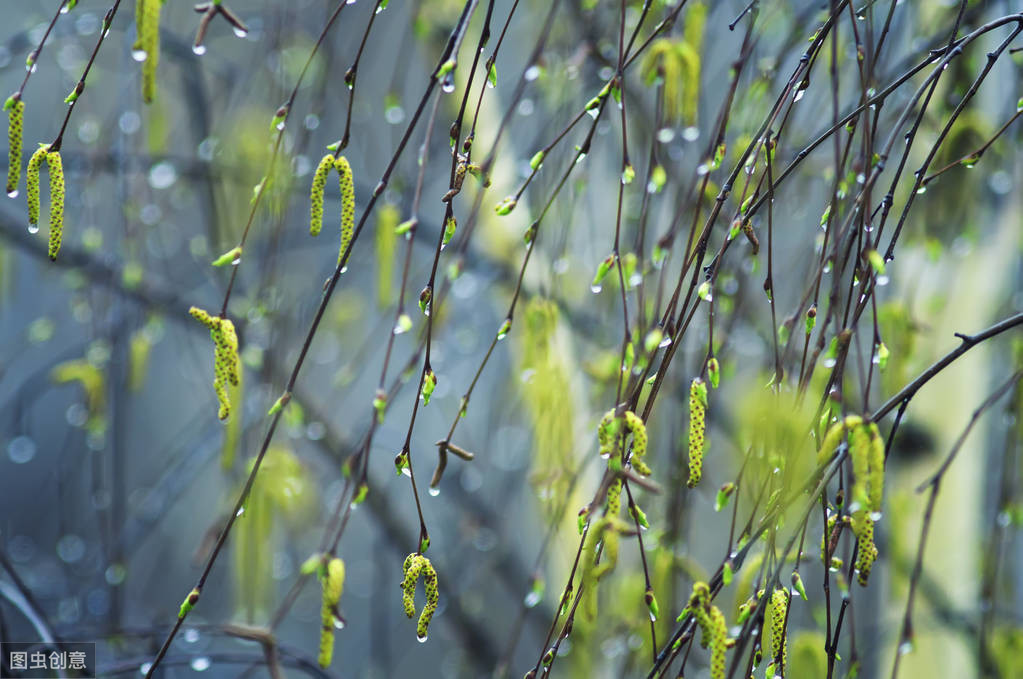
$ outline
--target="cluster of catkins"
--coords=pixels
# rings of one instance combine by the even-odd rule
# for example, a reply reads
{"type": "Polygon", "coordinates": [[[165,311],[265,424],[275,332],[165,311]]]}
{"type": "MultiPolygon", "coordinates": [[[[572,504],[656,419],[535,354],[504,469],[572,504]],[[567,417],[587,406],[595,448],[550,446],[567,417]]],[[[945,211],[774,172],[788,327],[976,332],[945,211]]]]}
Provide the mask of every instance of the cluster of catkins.
{"type": "Polygon", "coordinates": [[[415,601],[415,591],[419,578],[422,577],[424,582],[424,590],[427,598],[426,603],[422,609],[417,626],[417,638],[423,643],[427,638],[429,624],[437,608],[439,600],[439,594],[437,574],[430,560],[420,553],[411,553],[406,558],[403,568],[403,579],[401,583],[403,607],[407,617],[413,618],[416,612],[415,601]]]}
{"type": "MultiPolygon", "coordinates": [[[[857,555],[855,567],[859,584],[865,586],[878,553],[874,540],[874,522],[880,518],[883,498],[885,454],[885,444],[876,423],[865,421],[861,416],[850,415],[836,423],[827,431],[818,454],[818,465],[829,461],[846,436],[853,469],[853,481],[848,522],[857,540],[857,555]]],[[[829,530],[825,533],[822,557],[826,559],[835,516],[829,519],[829,530]]]]}
{"type": "Polygon", "coordinates": [[[332,169],[338,171],[342,204],[341,227],[341,240],[338,257],[338,264],[340,265],[353,236],[354,228],[355,198],[352,169],[346,158],[328,153],[320,161],[313,175],[310,198],[310,235],[317,236],[322,229],[324,206],[324,193],[327,179],[332,169]]]}

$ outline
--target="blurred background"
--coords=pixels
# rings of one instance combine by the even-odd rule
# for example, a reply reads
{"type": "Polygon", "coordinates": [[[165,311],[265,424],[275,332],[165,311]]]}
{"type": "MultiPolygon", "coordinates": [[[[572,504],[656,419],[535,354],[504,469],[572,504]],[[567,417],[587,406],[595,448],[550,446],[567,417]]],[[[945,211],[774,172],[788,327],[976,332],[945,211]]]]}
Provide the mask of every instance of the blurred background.
{"type": "MultiPolygon", "coordinates": [[[[417,307],[442,228],[451,159],[448,141],[488,3],[480,3],[467,30],[451,93],[441,91],[428,144],[424,144],[432,98],[355,246],[248,501],[197,605],[171,646],[159,676],[268,676],[268,669],[250,628],[272,624],[284,673],[289,676],[430,677],[522,676],[538,659],[578,549],[577,512],[594,497],[601,475],[595,424],[614,403],[624,327],[617,275],[591,292],[593,273],[614,242],[622,147],[620,110],[610,105],[597,122],[588,153],[544,211],[592,121],[586,116],[547,157],[511,215],[497,216],[493,207],[533,174],[529,160],[564,130],[615,71],[620,20],[618,2],[494,2],[488,58],[515,7],[478,114],[474,162],[493,152],[489,188],[470,175],[453,203],[460,229],[439,260],[444,300],[434,311],[431,365],[439,380],[430,405],[418,408],[410,450],[442,598],[426,644],[419,644],[400,603],[401,563],[419,544],[419,522],[409,480],[394,470],[417,395],[425,317],[417,307]],[[368,497],[353,512],[337,548],[348,569],[332,668],[319,670],[320,587],[298,571],[330,531],[344,487],[343,464],[363,443],[397,313],[408,313],[413,328],[395,336],[385,384],[398,380],[370,447],[368,497]],[[506,315],[527,250],[522,233],[543,214],[542,231],[532,249],[510,335],[494,347],[462,419],[461,401],[506,315]],[[435,493],[426,492],[440,440],[457,421],[454,443],[476,454],[472,463],[452,457],[435,493]],[[392,230],[412,214],[420,159],[425,169],[402,309],[398,307],[407,243],[392,230]]],[[[228,423],[217,420],[209,332],[187,315],[191,305],[218,312],[232,271],[209,263],[239,242],[273,151],[272,117],[289,96],[337,2],[237,0],[229,5],[249,29],[239,38],[225,20],[211,21],[202,56],[191,49],[199,17],[188,2],[163,6],[157,101],[142,105],[133,6],[122,2],[63,138],[67,188],[64,246],[55,264],[46,258],[45,232],[28,233],[24,193],[0,206],[0,636],[9,641],[97,640],[101,676],[144,675],[233,507],[267,428],[266,411],[283,390],[336,261],[341,201],[336,180],[328,181],[323,235],[307,234],[311,175],[326,147],[343,136],[350,95],[345,79],[376,6],[372,0],[350,1],[309,63],[282,135],[280,158],[254,216],[227,313],[238,327],[244,376],[228,423]]],[[[662,614],[655,628],[662,645],[696,578],[708,578],[726,554],[730,512],[714,512],[715,492],[739,470],[750,399],[770,381],[776,323],[802,329],[802,295],[812,275],[834,178],[835,149],[829,140],[778,187],[773,212],[776,320],[763,294],[764,254],[731,251],[714,288],[722,387],[711,394],[706,478],[696,491],[685,490],[688,385],[703,368],[708,339],[707,313],[698,312],[683,338],[650,420],[650,464],[663,493],[637,495],[652,525],[644,536],[662,614]]],[[[741,68],[726,135],[727,151],[704,193],[714,197],[827,16],[827,3],[761,2],[748,56],[740,56],[749,18],[730,29],[746,2],[689,3],[665,36],[691,48],[672,111],[655,99],[656,62],[640,60],[627,74],[625,93],[635,182],[625,188],[622,247],[637,253],[637,281],[627,282],[630,304],[655,318],[678,273],[681,256],[667,260],[667,284],[651,260],[653,244],[681,214],[683,246],[734,67],[741,68]]],[[[876,407],[957,343],[953,332],[973,333],[1023,309],[1020,127],[1009,125],[974,166],[954,167],[919,194],[877,298],[876,317],[893,357],[851,411],[876,407]]],[[[981,664],[1023,677],[1019,395],[997,406],[972,436],[941,490],[917,605],[915,650],[903,660],[903,676],[987,676],[981,664]]],[[[975,349],[928,385],[912,403],[894,448],[878,545],[883,557],[868,589],[853,591],[859,677],[888,676],[918,537],[923,496],[913,490],[933,472],[981,400],[1011,372],[1018,329],[975,349]]],[[[373,20],[356,79],[349,146],[358,219],[406,130],[463,6],[454,0],[392,1],[373,20]]],[[[556,671],[572,677],[646,676],[652,652],[639,554],[630,539],[601,591],[601,614],[562,645],[556,671]]],[[[98,38],[108,2],[82,0],[56,23],[24,93],[26,151],[57,136],[72,91],[98,38]]],[[[853,2],[855,23],[872,38],[896,5],[874,86],[883,88],[948,39],[960,3],[937,0],[919,3],[853,2]]],[[[784,165],[860,99],[852,19],[844,16],[834,57],[841,84],[831,93],[827,47],[805,97],[794,107],[775,157],[784,165]]],[[[932,170],[954,163],[992,138],[1019,111],[1021,54],[1003,54],[936,155],[932,170]]],[[[0,83],[14,92],[59,2],[5,3],[0,38],[0,83]]],[[[1004,30],[972,44],[939,83],[907,168],[919,166],[1004,30]]],[[[793,604],[790,677],[820,676],[821,571],[815,551],[803,576],[812,600],[793,604]]],[[[967,4],[959,35],[1018,8],[988,0],[967,4]]],[[[929,70],[897,90],[878,113],[886,136],[929,70]]],[[[869,366],[873,344],[869,326],[853,344],[856,363],[869,366]]],[[[674,6],[652,1],[641,40],[674,6]]],[[[709,676],[704,652],[696,650],[686,676],[709,676]]],[[[822,355],[809,400],[821,398],[828,358],[822,355]]],[[[895,217],[908,199],[910,171],[895,192],[895,217]]],[[[629,1],[625,15],[629,31],[640,19],[643,3],[629,1]]],[[[482,71],[473,79],[469,116],[483,86],[482,71]]],[[[808,550],[821,542],[816,519],[807,534],[808,550]]],[[[756,222],[763,250],[767,226],[756,222]]]]}

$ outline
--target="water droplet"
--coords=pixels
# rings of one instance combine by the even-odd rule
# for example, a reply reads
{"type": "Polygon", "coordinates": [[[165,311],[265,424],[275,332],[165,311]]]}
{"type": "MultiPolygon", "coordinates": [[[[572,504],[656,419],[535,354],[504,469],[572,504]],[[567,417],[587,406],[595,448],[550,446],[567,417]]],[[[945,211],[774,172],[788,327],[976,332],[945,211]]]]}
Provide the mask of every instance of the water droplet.
{"type": "Polygon", "coordinates": [[[657,617],[651,610],[649,613],[649,617],[652,623],[657,621],[657,617]]]}
{"type": "MultiPolygon", "coordinates": [[[[135,61],[140,62],[144,61],[148,58],[148,54],[145,49],[134,48],[131,52],[132,57],[135,61]]],[[[201,54],[201,52],[196,52],[197,54],[201,54]]],[[[205,51],[205,48],[202,49],[205,51]]]]}
{"type": "Polygon", "coordinates": [[[660,348],[664,348],[670,346],[672,342],[672,338],[666,335],[661,341],[658,346],[660,348]]]}
{"type": "Polygon", "coordinates": [[[241,261],[241,256],[240,254],[232,260],[231,263],[232,266],[237,266],[241,261]]]}
{"type": "Polygon", "coordinates": [[[245,38],[249,32],[247,30],[238,26],[234,26],[233,31],[236,36],[240,38],[245,38]]]}
{"type": "Polygon", "coordinates": [[[449,72],[444,78],[441,84],[442,92],[449,94],[455,91],[455,86],[453,77],[453,73],[449,72]]]}
{"type": "Polygon", "coordinates": [[[333,625],[336,629],[341,630],[345,628],[346,624],[344,620],[340,617],[336,615],[333,615],[333,625]]]}
{"type": "Polygon", "coordinates": [[[28,231],[30,234],[34,234],[38,233],[39,229],[39,226],[36,222],[36,224],[29,224],[28,227],[28,231]]]}
{"type": "Polygon", "coordinates": [[[281,131],[285,129],[286,124],[285,120],[282,119],[281,121],[277,123],[275,127],[276,127],[277,130],[281,131]]]}
{"type": "Polygon", "coordinates": [[[577,164],[583,161],[585,158],[587,154],[585,153],[579,153],[575,162],[577,164]]]}
{"type": "Polygon", "coordinates": [[[346,2],[345,4],[351,5],[355,4],[357,0],[346,0],[346,2]]]}
{"type": "Polygon", "coordinates": [[[192,52],[198,56],[202,56],[206,53],[207,49],[205,45],[200,44],[198,45],[192,45],[192,52]]]}
{"type": "Polygon", "coordinates": [[[800,101],[803,97],[805,93],[805,89],[801,89],[796,92],[796,93],[793,100],[794,103],[800,101]]]}
{"type": "Polygon", "coordinates": [[[825,368],[830,368],[834,367],[836,363],[836,359],[832,358],[825,358],[822,363],[825,368]]]}
{"type": "Polygon", "coordinates": [[[537,65],[532,65],[525,71],[523,76],[526,81],[533,81],[537,79],[540,73],[540,69],[537,65]]]}
{"type": "Polygon", "coordinates": [[[588,110],[587,109],[587,113],[591,118],[595,119],[598,117],[599,113],[599,107],[595,107],[588,110]]]}
{"type": "Polygon", "coordinates": [[[434,497],[439,496],[440,492],[440,489],[436,487],[430,487],[428,491],[430,495],[434,497]]]}
{"type": "Polygon", "coordinates": [[[211,662],[209,658],[205,656],[200,656],[193,658],[190,662],[190,666],[194,671],[201,672],[207,670],[211,666],[211,662]]]}
{"type": "Polygon", "coordinates": [[[152,667],[152,663],[146,662],[141,665],[139,670],[141,675],[147,675],[152,667]]]}
{"type": "Polygon", "coordinates": [[[199,641],[201,634],[198,629],[189,627],[182,634],[183,638],[186,643],[193,644],[199,641]]]}
{"type": "Polygon", "coordinates": [[[64,4],[60,9],[60,14],[67,14],[70,10],[70,9],[67,4],[64,4]]]}
{"type": "Polygon", "coordinates": [[[898,650],[899,655],[905,655],[909,653],[913,650],[913,643],[910,641],[905,641],[899,645],[898,650]]]}
{"type": "Polygon", "coordinates": [[[340,269],[340,272],[338,273],[342,274],[346,273],[348,269],[348,267],[349,266],[345,265],[340,269]]]}
{"type": "Polygon", "coordinates": [[[925,186],[921,186],[916,192],[918,194],[922,194],[926,193],[926,189],[927,190],[925,186]]]}
{"type": "Polygon", "coordinates": [[[600,293],[602,290],[602,285],[598,284],[594,284],[590,286],[591,291],[595,294],[600,293]]]}
{"type": "Polygon", "coordinates": [[[237,512],[236,513],[236,517],[240,517],[244,514],[245,510],[245,509],[244,505],[243,507],[239,508],[237,512]]]}
{"type": "Polygon", "coordinates": [[[419,643],[424,643],[427,641],[428,637],[427,635],[417,635],[417,640],[418,638],[419,643]]]}
{"type": "Polygon", "coordinates": [[[18,189],[15,189],[8,191],[7,194],[9,198],[16,198],[19,194],[19,193],[18,189]]]}
{"type": "Polygon", "coordinates": [[[869,515],[872,521],[877,522],[881,520],[882,518],[882,512],[876,511],[878,512],[871,512],[869,515]]]}
{"type": "Polygon", "coordinates": [[[411,472],[410,467],[406,466],[402,468],[402,473],[406,476],[411,478],[411,472]]]}
{"type": "Polygon", "coordinates": [[[535,591],[530,591],[526,596],[524,600],[524,605],[528,608],[533,608],[539,604],[542,599],[542,593],[535,591]]]}
{"type": "Polygon", "coordinates": [[[689,126],[683,130],[682,136],[685,141],[690,142],[694,142],[699,139],[700,133],[699,128],[695,126],[689,126]]]}

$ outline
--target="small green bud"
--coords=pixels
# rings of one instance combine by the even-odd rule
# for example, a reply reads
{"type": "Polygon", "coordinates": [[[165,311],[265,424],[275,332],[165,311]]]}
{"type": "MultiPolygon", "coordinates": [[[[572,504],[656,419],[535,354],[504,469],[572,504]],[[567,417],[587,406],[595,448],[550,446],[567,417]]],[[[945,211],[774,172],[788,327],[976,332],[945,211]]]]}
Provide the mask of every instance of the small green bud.
{"type": "Polygon", "coordinates": [[[890,357],[890,351],[884,342],[880,342],[877,349],[878,365],[879,369],[883,372],[886,368],[890,357]]]}
{"type": "Polygon", "coordinates": [[[659,328],[655,328],[648,332],[644,340],[644,348],[647,353],[651,353],[658,348],[664,337],[663,331],[659,328]]]}
{"type": "Polygon", "coordinates": [[[798,571],[793,571],[791,578],[792,584],[794,588],[799,594],[804,601],[808,600],[804,584],[798,571]]]}
{"type": "Polygon", "coordinates": [[[507,317],[499,328],[496,336],[498,340],[504,339],[510,331],[512,324],[512,319],[507,317]]]}
{"type": "Polygon", "coordinates": [[[651,589],[647,589],[644,596],[645,602],[649,610],[651,620],[656,621],[659,615],[659,607],[655,595],[651,589]]]}
{"type": "Polygon", "coordinates": [[[513,196],[508,196],[495,206],[495,211],[497,215],[503,216],[511,213],[517,205],[517,199],[513,196]]]}
{"type": "Polygon", "coordinates": [[[729,482],[722,485],[718,491],[715,502],[715,511],[719,512],[727,506],[732,495],[735,489],[735,483],[729,482]]]}
{"type": "Polygon", "coordinates": [[[240,245],[226,252],[213,261],[211,265],[219,267],[229,264],[235,265],[239,263],[242,255],[243,249],[240,245]]]}
{"type": "Polygon", "coordinates": [[[712,388],[718,388],[720,379],[720,366],[717,358],[712,356],[707,363],[708,379],[712,388]]]}
{"type": "Polygon", "coordinates": [[[291,399],[291,392],[284,392],[274,403],[268,411],[267,415],[272,416],[281,411],[291,399]]]}
{"type": "Polygon", "coordinates": [[[353,506],[358,505],[364,502],[368,494],[368,485],[364,483],[359,486],[353,499],[351,503],[353,506]]]}
{"type": "Polygon", "coordinates": [[[533,171],[538,170],[541,166],[543,162],[546,155],[546,151],[542,150],[534,154],[530,161],[530,166],[533,171]]]}
{"type": "Polygon", "coordinates": [[[703,300],[708,302],[712,301],[713,297],[712,292],[712,287],[710,281],[704,281],[699,287],[697,291],[697,295],[703,300]]]}
{"type": "Polygon", "coordinates": [[[424,378],[421,394],[424,406],[428,405],[436,387],[437,381],[436,375],[432,369],[429,369],[424,378]]]}
{"type": "Polygon", "coordinates": [[[635,171],[634,167],[629,163],[624,169],[621,175],[622,184],[626,185],[631,184],[635,177],[635,171]]]}
{"type": "Polygon", "coordinates": [[[723,585],[726,587],[730,585],[733,579],[734,575],[733,567],[731,559],[727,559],[723,564],[722,579],[723,585]]]}
{"type": "Polygon", "coordinates": [[[599,292],[602,286],[602,282],[613,266],[616,260],[616,256],[613,252],[605,258],[598,266],[598,268],[591,284],[591,290],[594,292],[599,292]]]}
{"type": "Polygon", "coordinates": [[[184,619],[191,611],[199,600],[200,594],[200,590],[196,587],[188,594],[182,603],[179,610],[179,619],[184,619]]]}
{"type": "Polygon", "coordinates": [[[449,243],[455,234],[457,226],[457,222],[454,216],[452,214],[445,222],[445,227],[442,245],[445,246],[449,243]]]}
{"type": "Polygon", "coordinates": [[[387,405],[387,393],[382,389],[378,389],[372,403],[375,410],[376,410],[378,423],[383,423],[387,405]]]}

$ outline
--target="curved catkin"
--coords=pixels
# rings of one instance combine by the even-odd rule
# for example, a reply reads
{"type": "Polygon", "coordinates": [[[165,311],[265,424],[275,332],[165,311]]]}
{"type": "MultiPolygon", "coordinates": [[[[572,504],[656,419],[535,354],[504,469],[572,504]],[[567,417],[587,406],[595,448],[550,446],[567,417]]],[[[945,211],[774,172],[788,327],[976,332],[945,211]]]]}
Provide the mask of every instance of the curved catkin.
{"type": "Polygon", "coordinates": [[[20,98],[16,99],[12,98],[7,101],[6,107],[9,115],[9,163],[7,185],[6,190],[8,195],[13,197],[17,194],[17,190],[20,179],[22,156],[23,134],[23,126],[25,103],[20,98]]]}
{"type": "Polygon", "coordinates": [[[690,413],[689,434],[689,476],[687,484],[689,488],[695,487],[702,478],[702,467],[705,438],[707,398],[707,386],[701,378],[695,378],[691,384],[689,402],[690,413]]]}
{"type": "Polygon", "coordinates": [[[647,451],[647,447],[648,439],[645,424],[641,418],[632,411],[626,411],[625,416],[626,423],[633,436],[633,441],[631,463],[636,472],[644,476],[648,476],[652,473],[650,468],[646,465],[643,459],[647,451]]]}
{"type": "Polygon", "coordinates": [[[40,167],[47,154],[49,149],[49,145],[43,144],[37,149],[30,158],[26,172],[26,189],[28,208],[29,225],[36,225],[38,222],[40,206],[40,186],[39,177],[40,167]]]}
{"type": "Polygon", "coordinates": [[[436,571],[430,562],[426,557],[419,557],[424,561],[423,569],[424,589],[427,599],[426,603],[421,613],[417,626],[417,636],[420,641],[425,641],[427,637],[429,624],[437,608],[439,600],[439,591],[436,571]]]}
{"type": "Polygon", "coordinates": [[[862,423],[862,417],[854,415],[849,415],[832,425],[826,433],[818,452],[817,461],[818,466],[822,465],[830,460],[845,436],[847,431],[853,430],[862,423]]]}
{"type": "Polygon", "coordinates": [[[610,456],[614,447],[615,437],[617,433],[618,423],[615,417],[615,410],[611,408],[602,418],[598,426],[598,439],[600,446],[599,452],[602,457],[606,458],[610,456]]]}
{"type": "Polygon", "coordinates": [[[322,229],[324,205],[324,194],[327,178],[335,162],[335,157],[331,154],[325,154],[314,171],[310,195],[310,236],[318,236],[322,229]]]}
{"type": "Polygon", "coordinates": [[[238,340],[234,325],[231,320],[214,316],[203,310],[193,306],[188,312],[197,320],[210,329],[211,338],[215,345],[214,387],[218,400],[218,419],[225,420],[230,416],[231,404],[226,385],[238,386],[240,379],[240,364],[238,340]]]}
{"type": "Polygon", "coordinates": [[[46,153],[46,158],[49,171],[50,193],[50,226],[48,254],[51,261],[55,261],[61,247],[64,222],[65,182],[61,157],[59,152],[54,151],[46,153]]]}
{"type": "Polygon", "coordinates": [[[160,16],[163,0],[137,0],[136,9],[137,40],[134,46],[134,50],[144,54],[142,66],[142,98],[144,103],[149,104],[155,99],[157,69],[159,57],[159,26],[160,16]]]}
{"type": "Polygon", "coordinates": [[[340,265],[353,236],[354,229],[355,197],[353,177],[351,166],[345,157],[339,155],[335,161],[335,168],[339,174],[339,181],[342,205],[341,226],[341,240],[338,258],[338,264],[340,265]]]}
{"type": "Polygon", "coordinates": [[[437,574],[430,560],[421,554],[413,553],[407,556],[403,568],[404,577],[401,586],[403,594],[403,606],[407,617],[412,618],[415,614],[415,607],[414,596],[417,583],[421,574],[424,581],[424,589],[427,600],[421,612],[417,627],[417,635],[420,641],[425,641],[427,637],[429,624],[437,608],[439,600],[439,592],[437,574]]]}

